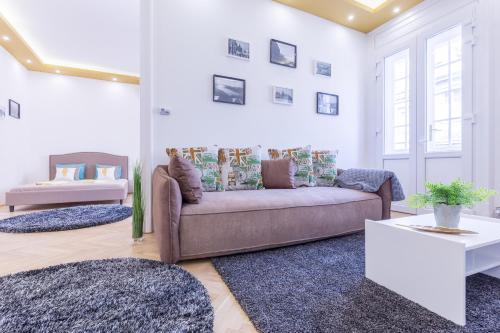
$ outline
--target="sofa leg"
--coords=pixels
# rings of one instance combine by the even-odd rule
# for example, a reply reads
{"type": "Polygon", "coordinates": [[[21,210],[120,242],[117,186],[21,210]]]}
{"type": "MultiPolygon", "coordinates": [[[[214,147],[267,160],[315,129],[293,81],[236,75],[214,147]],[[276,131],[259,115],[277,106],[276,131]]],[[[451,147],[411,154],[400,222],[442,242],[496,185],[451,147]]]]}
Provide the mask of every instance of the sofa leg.
{"type": "Polygon", "coordinates": [[[120,205],[123,205],[123,200],[120,200],[120,205]]]}
{"type": "Polygon", "coordinates": [[[14,212],[14,206],[9,206],[9,210],[11,213],[14,212]]]}

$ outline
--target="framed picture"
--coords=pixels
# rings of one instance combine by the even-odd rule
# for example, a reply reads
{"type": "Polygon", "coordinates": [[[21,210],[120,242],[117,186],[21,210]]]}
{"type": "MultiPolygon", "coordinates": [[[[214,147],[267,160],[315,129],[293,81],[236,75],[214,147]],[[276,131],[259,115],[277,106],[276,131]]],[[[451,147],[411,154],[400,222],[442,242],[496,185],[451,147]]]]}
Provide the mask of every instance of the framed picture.
{"type": "Polygon", "coordinates": [[[20,119],[20,113],[21,109],[20,108],[20,104],[10,99],[9,100],[9,115],[17,119],[20,119]]]}
{"type": "Polygon", "coordinates": [[[230,57],[236,58],[244,60],[250,60],[250,44],[247,42],[237,40],[229,38],[228,41],[228,51],[227,55],[230,57]]]}
{"type": "Polygon", "coordinates": [[[337,95],[319,92],[317,94],[317,113],[321,114],[337,116],[339,115],[339,96],[337,95]]]}
{"type": "Polygon", "coordinates": [[[297,68],[297,47],[294,45],[273,39],[272,39],[270,43],[270,62],[274,64],[292,68],[297,68]]]}
{"type": "Polygon", "coordinates": [[[281,87],[274,86],[273,89],[273,102],[277,104],[293,105],[293,89],[281,87]]]}
{"type": "Polygon", "coordinates": [[[213,100],[214,102],[234,104],[241,105],[245,105],[246,82],[242,79],[235,78],[217,75],[213,75],[213,100]]]}
{"type": "Polygon", "coordinates": [[[317,75],[321,76],[330,77],[332,76],[332,67],[330,63],[323,62],[319,61],[315,61],[314,64],[314,74],[317,75]]]}

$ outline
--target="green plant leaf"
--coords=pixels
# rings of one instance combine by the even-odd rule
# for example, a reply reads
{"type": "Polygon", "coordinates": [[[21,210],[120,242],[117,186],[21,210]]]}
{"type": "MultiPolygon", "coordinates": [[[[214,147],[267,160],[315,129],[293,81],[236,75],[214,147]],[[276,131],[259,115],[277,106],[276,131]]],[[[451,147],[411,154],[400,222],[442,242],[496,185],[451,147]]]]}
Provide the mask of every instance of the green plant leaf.
{"type": "Polygon", "coordinates": [[[472,183],[466,183],[459,179],[455,179],[452,183],[448,185],[440,183],[426,183],[427,193],[410,196],[408,202],[410,207],[415,208],[422,208],[426,206],[432,206],[440,204],[453,205],[460,205],[470,207],[477,203],[485,201],[492,196],[496,195],[496,191],[483,188],[475,189],[472,183]]]}

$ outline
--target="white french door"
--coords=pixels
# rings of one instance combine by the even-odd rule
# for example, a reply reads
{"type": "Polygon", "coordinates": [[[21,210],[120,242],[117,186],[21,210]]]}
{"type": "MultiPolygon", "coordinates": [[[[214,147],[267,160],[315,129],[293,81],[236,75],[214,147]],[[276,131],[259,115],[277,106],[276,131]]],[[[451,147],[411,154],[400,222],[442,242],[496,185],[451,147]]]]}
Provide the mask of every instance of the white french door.
{"type": "MultiPolygon", "coordinates": [[[[425,191],[425,182],[441,182],[448,183],[459,177],[466,181],[472,181],[472,147],[474,116],[472,99],[473,29],[470,24],[462,24],[443,22],[412,39],[406,43],[394,48],[383,51],[377,63],[377,97],[379,128],[377,132],[379,152],[379,167],[396,172],[407,195],[425,191]]],[[[405,202],[393,204],[393,210],[411,213],[421,213],[426,211],[409,208],[405,202]]]]}
{"type": "MultiPolygon", "coordinates": [[[[417,77],[417,84],[418,100],[422,101],[417,108],[417,169],[417,192],[425,192],[425,182],[439,182],[448,183],[458,178],[467,181],[472,181],[472,170],[473,112],[472,96],[473,92],[472,83],[473,31],[470,24],[458,24],[452,25],[444,23],[419,37],[417,44],[422,53],[417,59],[417,70],[421,75],[417,77]]],[[[418,212],[426,212],[425,209],[418,212]]]]}
{"type": "MultiPolygon", "coordinates": [[[[416,125],[416,74],[416,41],[409,41],[386,51],[377,63],[377,102],[379,130],[377,131],[378,163],[379,168],[390,170],[396,173],[406,193],[415,193],[416,189],[416,125]]],[[[405,202],[397,202],[393,204],[393,210],[410,213],[417,213],[408,207],[405,202]]]]}

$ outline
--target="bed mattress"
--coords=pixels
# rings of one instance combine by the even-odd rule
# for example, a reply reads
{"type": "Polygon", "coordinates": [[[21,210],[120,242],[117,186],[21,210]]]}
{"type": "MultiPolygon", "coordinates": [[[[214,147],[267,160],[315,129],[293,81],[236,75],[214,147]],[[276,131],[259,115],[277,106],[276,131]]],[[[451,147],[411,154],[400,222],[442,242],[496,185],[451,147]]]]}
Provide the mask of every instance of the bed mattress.
{"type": "Polygon", "coordinates": [[[87,179],[88,180],[70,181],[65,182],[55,181],[45,181],[24,185],[14,188],[6,193],[6,205],[11,206],[37,204],[65,203],[74,202],[107,201],[122,200],[126,199],[128,192],[128,180],[124,179],[102,181],[87,179]]]}

